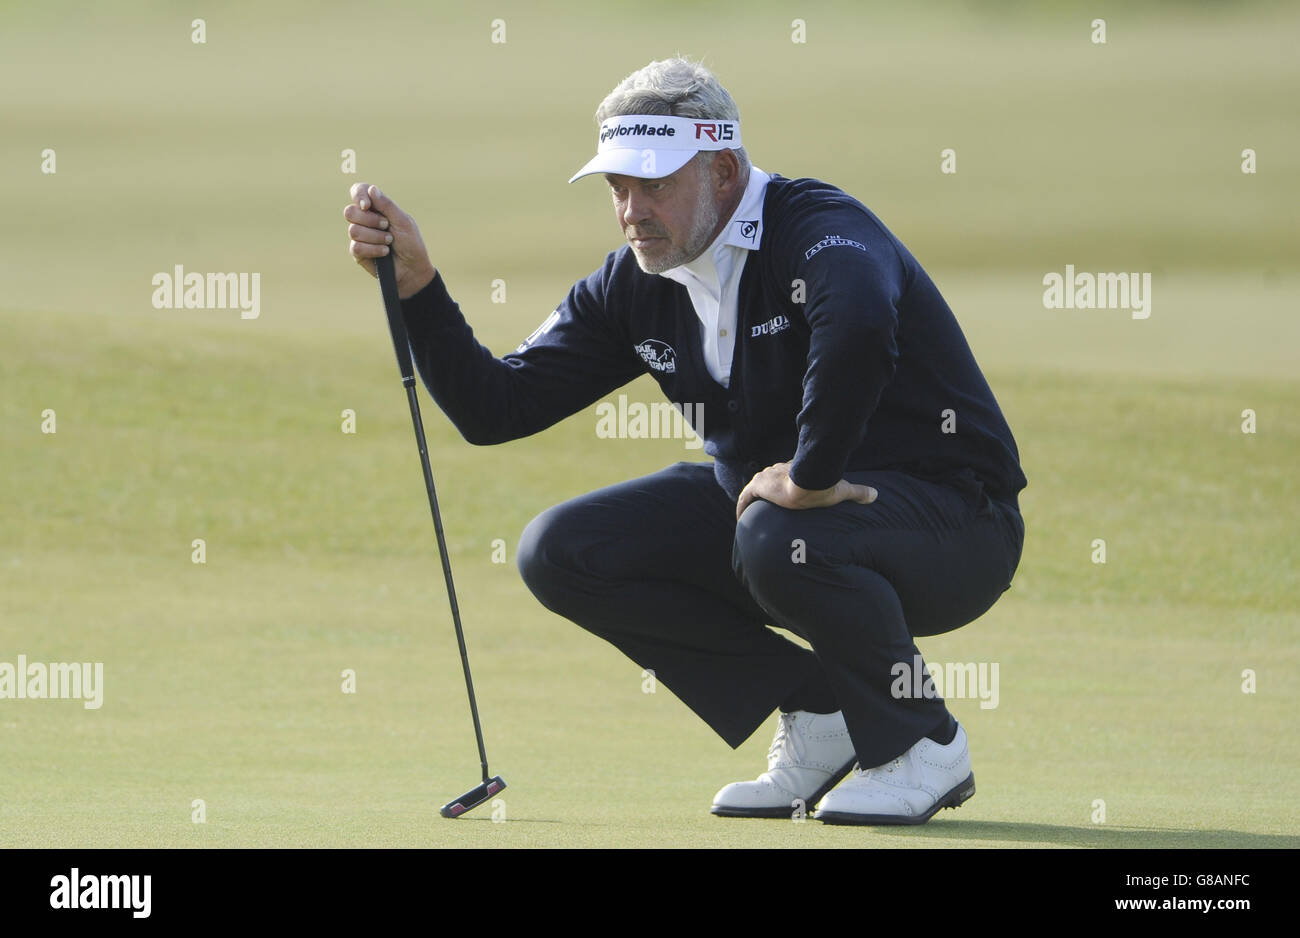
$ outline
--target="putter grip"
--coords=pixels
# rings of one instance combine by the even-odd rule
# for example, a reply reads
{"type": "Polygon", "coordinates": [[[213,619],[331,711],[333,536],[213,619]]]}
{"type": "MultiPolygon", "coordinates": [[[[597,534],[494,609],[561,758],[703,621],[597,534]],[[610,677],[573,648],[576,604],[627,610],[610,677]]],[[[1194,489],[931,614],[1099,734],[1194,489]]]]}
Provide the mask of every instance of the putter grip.
{"type": "Polygon", "coordinates": [[[393,257],[390,250],[389,254],[378,257],[375,262],[383,300],[388,320],[389,328],[404,386],[414,384],[414,373],[408,335],[404,323],[399,296],[393,257]]]}

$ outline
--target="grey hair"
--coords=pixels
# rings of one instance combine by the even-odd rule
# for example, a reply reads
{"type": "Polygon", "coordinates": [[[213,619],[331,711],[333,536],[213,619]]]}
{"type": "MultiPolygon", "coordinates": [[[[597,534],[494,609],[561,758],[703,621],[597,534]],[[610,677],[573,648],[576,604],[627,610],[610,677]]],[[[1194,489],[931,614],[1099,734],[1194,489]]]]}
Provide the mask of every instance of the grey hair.
{"type": "MultiPolygon", "coordinates": [[[[740,120],[739,110],[734,100],[712,72],[703,65],[680,57],[652,62],[624,78],[604,99],[596,110],[595,119],[598,125],[610,117],[632,114],[672,116],[705,119],[740,120]]],[[[747,152],[743,147],[734,150],[740,165],[742,179],[747,178],[751,164],[747,152]]],[[[710,163],[718,151],[705,151],[704,155],[710,163]]]]}

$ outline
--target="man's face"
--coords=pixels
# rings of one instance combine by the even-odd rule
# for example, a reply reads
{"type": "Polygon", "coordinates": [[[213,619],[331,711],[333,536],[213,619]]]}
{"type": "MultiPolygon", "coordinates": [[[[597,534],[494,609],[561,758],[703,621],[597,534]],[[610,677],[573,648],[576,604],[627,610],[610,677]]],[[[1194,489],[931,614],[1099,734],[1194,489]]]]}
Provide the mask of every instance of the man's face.
{"type": "Polygon", "coordinates": [[[658,179],[647,179],[631,176],[604,174],[610,187],[617,219],[642,270],[647,273],[656,274],[692,260],[699,256],[713,239],[721,215],[708,164],[697,157],[669,176],[658,179]]]}

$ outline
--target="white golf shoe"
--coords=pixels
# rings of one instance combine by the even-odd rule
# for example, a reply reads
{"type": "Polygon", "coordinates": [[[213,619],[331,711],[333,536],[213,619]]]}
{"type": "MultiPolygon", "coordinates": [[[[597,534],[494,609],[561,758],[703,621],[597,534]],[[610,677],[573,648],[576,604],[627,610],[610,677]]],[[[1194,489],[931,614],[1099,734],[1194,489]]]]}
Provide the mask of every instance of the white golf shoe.
{"type": "Polygon", "coordinates": [[[789,818],[798,811],[811,809],[819,799],[845,776],[855,761],[854,749],[841,712],[818,714],[805,711],[780,713],[780,722],[768,755],[768,769],[755,780],[728,784],[715,795],[711,811],[715,815],[733,817],[789,818]]]}
{"type": "Polygon", "coordinates": [[[965,730],[959,726],[953,741],[943,746],[925,737],[901,756],[883,765],[864,770],[855,765],[852,777],[823,797],[813,818],[832,824],[887,825],[924,823],[942,808],[959,806],[974,794],[975,787],[965,730]]]}

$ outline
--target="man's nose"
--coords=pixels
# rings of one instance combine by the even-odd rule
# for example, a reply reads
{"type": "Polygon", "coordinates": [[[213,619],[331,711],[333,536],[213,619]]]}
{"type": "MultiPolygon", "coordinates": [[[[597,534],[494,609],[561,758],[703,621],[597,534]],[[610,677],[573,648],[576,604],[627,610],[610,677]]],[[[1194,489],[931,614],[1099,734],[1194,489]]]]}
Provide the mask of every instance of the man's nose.
{"type": "Polygon", "coordinates": [[[645,222],[651,217],[650,202],[647,198],[629,189],[624,212],[624,218],[625,224],[634,226],[645,222]]]}

